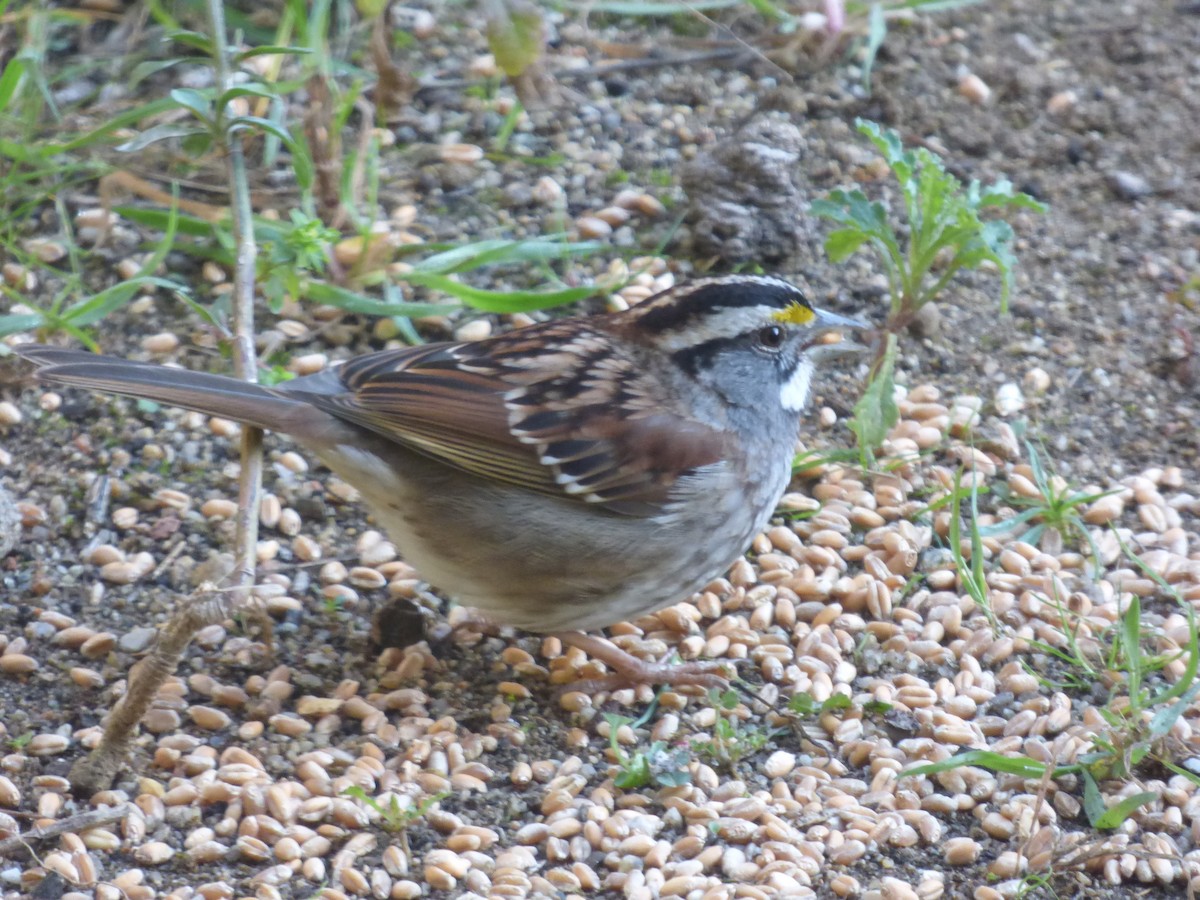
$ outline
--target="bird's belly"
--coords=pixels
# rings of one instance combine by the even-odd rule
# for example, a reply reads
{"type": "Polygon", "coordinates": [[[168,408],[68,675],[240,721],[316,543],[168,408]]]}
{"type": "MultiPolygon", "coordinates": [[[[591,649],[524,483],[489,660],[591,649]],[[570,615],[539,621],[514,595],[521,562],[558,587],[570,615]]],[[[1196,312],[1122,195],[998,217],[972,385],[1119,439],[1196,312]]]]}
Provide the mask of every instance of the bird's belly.
{"type": "Polygon", "coordinates": [[[595,629],[649,613],[686,598],[725,571],[762,526],[746,499],[728,495],[723,509],[708,496],[668,522],[609,514],[576,501],[535,495],[523,489],[479,479],[391,445],[378,453],[361,446],[322,451],[321,456],[340,477],[359,487],[377,519],[404,556],[431,585],[500,622],[534,632],[595,629]]]}

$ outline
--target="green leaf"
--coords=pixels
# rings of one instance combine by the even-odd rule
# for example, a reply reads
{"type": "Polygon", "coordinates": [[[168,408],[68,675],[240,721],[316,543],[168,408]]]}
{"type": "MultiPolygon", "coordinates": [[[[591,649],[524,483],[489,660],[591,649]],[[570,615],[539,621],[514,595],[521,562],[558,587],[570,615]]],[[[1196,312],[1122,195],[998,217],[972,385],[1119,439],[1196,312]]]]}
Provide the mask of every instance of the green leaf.
{"type": "Polygon", "coordinates": [[[515,240],[497,239],[480,241],[455,247],[426,258],[415,264],[414,271],[423,274],[452,274],[470,271],[486,265],[522,265],[562,260],[589,255],[598,251],[604,246],[598,242],[580,242],[572,243],[550,236],[542,239],[515,240]]]}
{"type": "Polygon", "coordinates": [[[5,111],[23,80],[29,61],[20,56],[16,56],[9,61],[0,75],[0,111],[5,111]]]}
{"type": "Polygon", "coordinates": [[[789,700],[787,706],[788,710],[793,713],[800,716],[812,716],[817,711],[817,704],[813,697],[808,692],[800,692],[792,696],[789,700]]]}
{"type": "Polygon", "coordinates": [[[206,94],[198,90],[186,88],[178,88],[170,91],[169,96],[178,106],[189,110],[199,119],[211,126],[214,118],[213,104],[206,94]]]}
{"type": "MultiPolygon", "coordinates": [[[[654,775],[654,781],[660,786],[669,788],[686,786],[692,783],[692,776],[687,766],[690,757],[686,748],[681,748],[673,754],[667,766],[659,768],[654,775]]],[[[661,743],[656,741],[655,746],[661,743]]]]}
{"type": "Polygon", "coordinates": [[[195,49],[205,56],[211,57],[213,53],[213,46],[209,37],[205,34],[199,32],[187,30],[182,30],[166,33],[167,38],[195,49]]]}
{"type": "Polygon", "coordinates": [[[980,3],[986,0],[903,0],[890,5],[890,12],[900,12],[908,10],[913,10],[921,12],[932,12],[956,10],[980,3]]]}
{"type": "Polygon", "coordinates": [[[312,49],[306,47],[294,45],[262,45],[234,54],[232,58],[237,64],[252,58],[267,55],[308,55],[313,53],[312,49]]]}
{"type": "Polygon", "coordinates": [[[842,262],[854,253],[870,238],[869,234],[856,228],[843,228],[831,232],[824,242],[825,251],[830,260],[835,263],[842,262]]]}
{"type": "Polygon", "coordinates": [[[178,104],[170,98],[162,98],[115,115],[93,130],[59,145],[48,148],[46,155],[68,152],[91,145],[101,138],[115,131],[120,130],[136,125],[144,119],[154,117],[178,108],[178,104]]]}
{"type": "Polygon", "coordinates": [[[871,89],[871,76],[877,55],[886,38],[888,29],[882,2],[876,2],[871,5],[868,16],[866,45],[863,51],[863,58],[861,86],[869,97],[871,89]]]}
{"type": "Polygon", "coordinates": [[[1149,726],[1151,735],[1156,738],[1165,736],[1183,714],[1191,705],[1200,690],[1200,681],[1196,681],[1171,705],[1158,710],[1152,718],[1149,726]]]}
{"type": "Polygon", "coordinates": [[[203,131],[195,125],[172,123],[161,123],[142,132],[130,140],[116,146],[116,150],[123,152],[137,152],[154,143],[159,141],[201,134],[207,136],[207,132],[203,131]]]}
{"type": "MultiPolygon", "coordinates": [[[[684,8],[677,0],[597,0],[597,2],[570,2],[568,6],[587,13],[606,13],[614,15],[639,17],[678,16],[684,8]]],[[[687,4],[686,10],[701,12],[728,9],[738,6],[742,0],[696,0],[687,4]]]]}
{"type": "Polygon", "coordinates": [[[278,95],[277,90],[260,83],[251,82],[233,87],[225,91],[218,97],[215,106],[222,109],[233,99],[246,96],[270,100],[274,100],[278,95]]]}
{"type": "Polygon", "coordinates": [[[1123,798],[1090,822],[1097,830],[1110,830],[1118,828],[1123,822],[1139,808],[1158,799],[1160,795],[1154,792],[1144,791],[1123,798]]]}
{"type": "Polygon", "coordinates": [[[841,711],[852,708],[853,703],[850,697],[841,693],[833,693],[827,700],[822,703],[821,708],[821,712],[832,712],[841,711]]]}
{"type": "Polygon", "coordinates": [[[11,314],[0,316],[0,337],[19,332],[32,330],[42,326],[44,319],[42,315],[35,313],[31,314],[11,314]]]}
{"type": "MultiPolygon", "coordinates": [[[[172,216],[170,211],[129,206],[116,206],[114,210],[124,218],[147,227],[162,230],[169,226],[172,216]]],[[[182,213],[177,215],[177,228],[179,233],[191,236],[214,239],[216,229],[212,222],[182,213]]]]}
{"type": "Polygon", "coordinates": [[[854,408],[854,415],[848,426],[856,436],[860,452],[869,455],[882,444],[888,432],[899,419],[899,412],[894,397],[895,384],[893,378],[895,358],[896,338],[894,334],[888,334],[886,348],[880,365],[854,408]]]}
{"type": "Polygon", "coordinates": [[[262,117],[246,115],[234,118],[229,121],[228,128],[231,133],[240,128],[246,128],[255,129],[273,135],[291,149],[293,145],[293,136],[286,128],[274,121],[262,117]]]}
{"type": "Polygon", "coordinates": [[[493,0],[488,5],[486,33],[488,44],[499,68],[510,78],[516,78],[538,61],[542,53],[545,36],[543,21],[540,10],[519,0],[493,0]]]}
{"type": "Polygon", "coordinates": [[[207,131],[198,131],[194,133],[186,136],[181,141],[181,149],[186,153],[194,157],[199,157],[207,153],[211,146],[213,141],[213,137],[211,133],[207,131]]]}
{"type": "Polygon", "coordinates": [[[884,129],[876,123],[865,119],[857,118],[855,122],[857,130],[868,138],[880,152],[902,186],[911,179],[916,165],[916,159],[912,151],[905,150],[898,132],[891,129],[884,129]]]}
{"type": "Polygon", "coordinates": [[[134,67],[129,78],[129,87],[134,87],[147,78],[160,72],[185,62],[183,58],[170,58],[172,59],[143,61],[134,67]]]}
{"type": "Polygon", "coordinates": [[[332,305],[351,313],[376,316],[424,317],[428,316],[447,315],[462,308],[457,304],[433,303],[416,303],[401,301],[385,301],[376,299],[339,287],[322,282],[309,282],[304,291],[305,296],[314,302],[332,305]]]}
{"type": "Polygon", "coordinates": [[[78,327],[84,327],[95,323],[130,301],[140,289],[151,286],[182,293],[187,290],[186,285],[163,278],[144,276],[134,278],[121,282],[67,308],[62,315],[63,319],[78,327]]]}
{"type": "Polygon", "coordinates": [[[1141,642],[1140,599],[1137,594],[1132,594],[1126,611],[1121,620],[1122,647],[1127,679],[1127,689],[1132,702],[1140,693],[1141,679],[1144,669],[1141,651],[1141,642]]]}
{"type": "Polygon", "coordinates": [[[43,158],[54,154],[45,152],[41,148],[3,139],[0,139],[0,154],[14,161],[32,164],[38,164],[43,158]]]}
{"type": "Polygon", "coordinates": [[[444,276],[410,272],[400,277],[409,282],[441,291],[455,297],[471,307],[487,312],[498,313],[526,312],[563,306],[592,296],[600,290],[595,286],[571,288],[544,292],[518,291],[505,292],[481,289],[466,285],[444,276]]]}
{"type": "Polygon", "coordinates": [[[1160,760],[1162,765],[1170,771],[1189,780],[1200,788],[1200,776],[1195,773],[1181,767],[1168,760],[1160,760]]]}
{"type": "Polygon", "coordinates": [[[900,772],[901,777],[929,775],[968,766],[974,766],[1001,773],[1015,775],[1028,779],[1039,779],[1044,777],[1047,769],[1046,764],[1027,756],[1005,756],[988,750],[969,750],[955,755],[939,762],[922,765],[900,772]]]}
{"type": "Polygon", "coordinates": [[[649,763],[644,754],[638,753],[623,766],[619,769],[617,774],[614,778],[614,784],[623,789],[635,789],[644,787],[650,783],[651,777],[649,763]]]}

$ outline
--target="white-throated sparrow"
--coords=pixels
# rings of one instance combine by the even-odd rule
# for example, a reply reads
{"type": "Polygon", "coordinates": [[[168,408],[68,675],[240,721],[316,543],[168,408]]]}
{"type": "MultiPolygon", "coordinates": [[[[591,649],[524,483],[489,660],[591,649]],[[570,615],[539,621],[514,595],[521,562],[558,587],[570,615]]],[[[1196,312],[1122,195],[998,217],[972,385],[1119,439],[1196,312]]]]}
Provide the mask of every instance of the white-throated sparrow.
{"type": "MultiPolygon", "coordinates": [[[[151,399],[289,434],[361,492],[402,554],[431,584],[500,622],[541,633],[595,629],[660,609],[693,593],[724,571],[766,524],[790,479],[790,466],[822,334],[862,323],[812,308],[799,288],[773,277],[727,276],[684,283],[621,313],[551,321],[476,342],[434,344],[365,354],[330,370],[269,388],[215,375],[36,345],[16,346],[16,352],[38,364],[44,381],[151,399]]],[[[574,633],[563,638],[616,666],[631,679],[711,684],[704,668],[648,667],[606,652],[612,646],[574,633]]]]}

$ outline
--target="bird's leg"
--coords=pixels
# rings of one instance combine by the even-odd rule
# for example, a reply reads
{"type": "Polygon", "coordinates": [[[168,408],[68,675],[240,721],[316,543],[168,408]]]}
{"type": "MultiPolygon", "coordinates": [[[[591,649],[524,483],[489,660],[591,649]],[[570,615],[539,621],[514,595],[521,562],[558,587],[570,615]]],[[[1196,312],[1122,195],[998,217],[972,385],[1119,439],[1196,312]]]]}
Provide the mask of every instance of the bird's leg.
{"type": "Polygon", "coordinates": [[[614,673],[600,679],[588,679],[568,685],[569,690],[612,690],[639,685],[697,686],[702,688],[723,690],[728,688],[731,676],[729,664],[717,661],[695,661],[679,663],[649,662],[639,659],[606,640],[577,632],[559,632],[552,635],[565,644],[575,647],[607,665],[614,673]]]}

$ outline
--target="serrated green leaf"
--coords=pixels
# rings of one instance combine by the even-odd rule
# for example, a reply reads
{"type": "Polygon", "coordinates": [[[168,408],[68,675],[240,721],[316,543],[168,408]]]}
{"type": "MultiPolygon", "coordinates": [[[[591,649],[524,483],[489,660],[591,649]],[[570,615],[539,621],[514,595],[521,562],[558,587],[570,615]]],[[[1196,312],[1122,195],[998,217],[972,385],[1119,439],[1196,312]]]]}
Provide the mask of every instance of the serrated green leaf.
{"type": "Polygon", "coordinates": [[[824,244],[825,251],[830,260],[835,263],[840,263],[857,251],[870,238],[869,234],[857,228],[843,228],[831,232],[827,237],[824,244]]]}
{"type": "Polygon", "coordinates": [[[858,131],[863,134],[874,144],[896,175],[897,179],[902,185],[910,179],[916,163],[912,151],[906,151],[898,133],[891,129],[884,129],[873,121],[857,118],[855,124],[858,131]]]}

